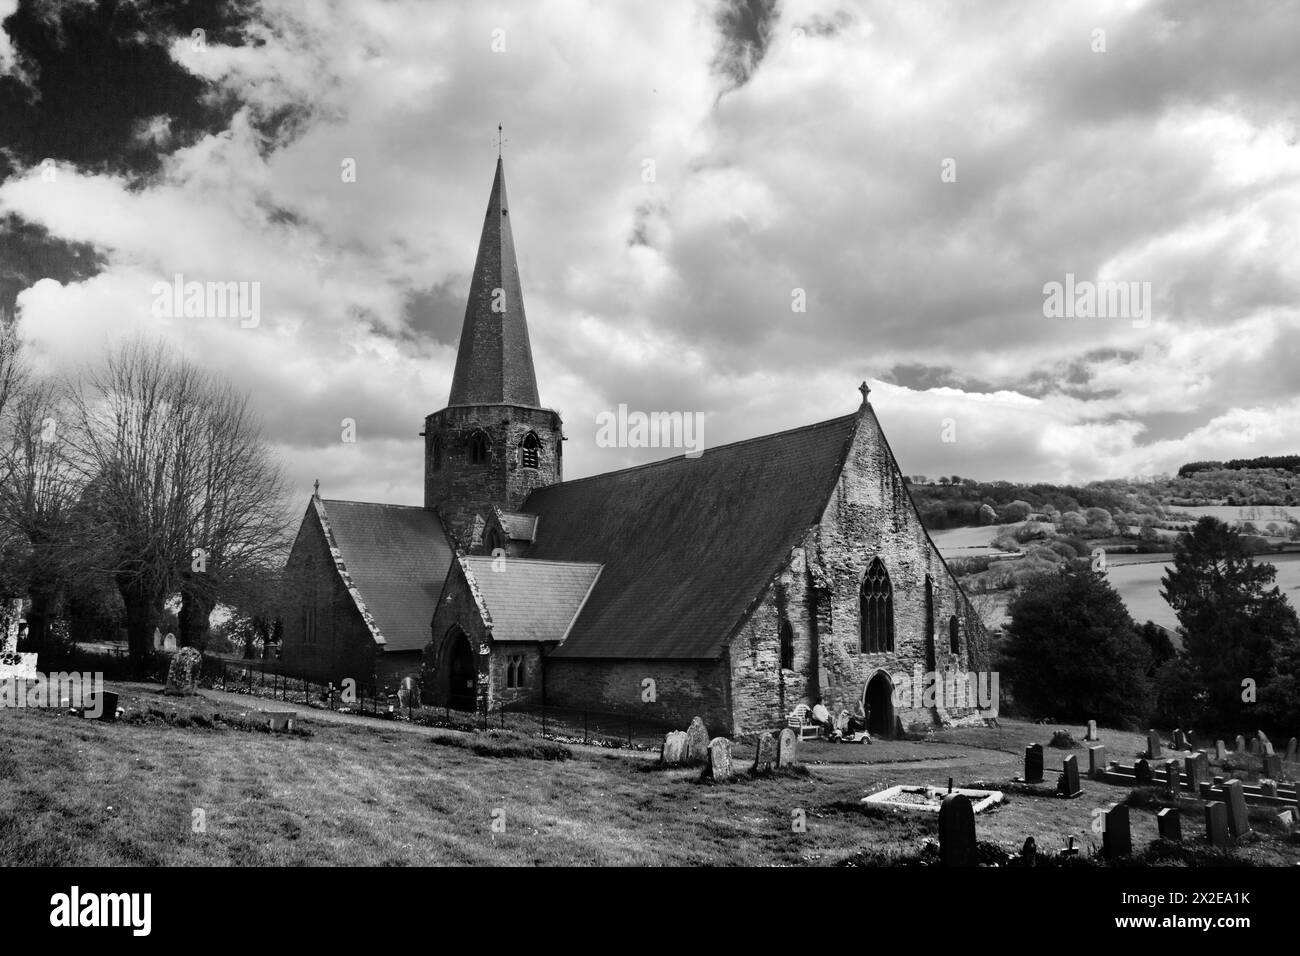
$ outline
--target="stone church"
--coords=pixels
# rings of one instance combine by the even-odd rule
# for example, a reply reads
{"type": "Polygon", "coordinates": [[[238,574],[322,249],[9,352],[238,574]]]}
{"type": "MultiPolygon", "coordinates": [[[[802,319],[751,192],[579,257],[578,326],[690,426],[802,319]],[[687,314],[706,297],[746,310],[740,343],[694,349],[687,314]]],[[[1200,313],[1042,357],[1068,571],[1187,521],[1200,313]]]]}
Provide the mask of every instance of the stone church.
{"type": "Polygon", "coordinates": [[[286,670],[303,677],[391,687],[408,675],[422,682],[425,703],[472,709],[543,704],[624,713],[680,726],[697,714],[720,733],[777,727],[794,706],[821,698],[834,710],[864,702],[873,732],[884,735],[972,716],[973,710],[894,706],[897,674],[989,670],[988,635],[923,526],[863,385],[857,410],[830,420],[580,480],[564,482],[562,417],[540,401],[513,241],[502,161],[498,159],[471,284],[447,406],[424,419],[424,501],[421,507],[323,499],[313,494],[288,560],[283,655],[286,670]]]}

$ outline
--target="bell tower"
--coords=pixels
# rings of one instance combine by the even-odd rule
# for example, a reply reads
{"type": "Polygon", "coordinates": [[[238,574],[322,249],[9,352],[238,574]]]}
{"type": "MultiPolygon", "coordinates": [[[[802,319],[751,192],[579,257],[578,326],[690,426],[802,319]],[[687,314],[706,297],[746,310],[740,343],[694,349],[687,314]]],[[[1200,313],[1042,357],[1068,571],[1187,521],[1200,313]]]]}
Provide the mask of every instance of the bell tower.
{"type": "Polygon", "coordinates": [[[468,546],[475,516],[494,506],[515,511],[533,489],[562,481],[562,422],[558,413],[540,405],[510,221],[503,162],[499,154],[472,277],[448,404],[425,419],[425,508],[438,510],[460,547],[468,546]]]}

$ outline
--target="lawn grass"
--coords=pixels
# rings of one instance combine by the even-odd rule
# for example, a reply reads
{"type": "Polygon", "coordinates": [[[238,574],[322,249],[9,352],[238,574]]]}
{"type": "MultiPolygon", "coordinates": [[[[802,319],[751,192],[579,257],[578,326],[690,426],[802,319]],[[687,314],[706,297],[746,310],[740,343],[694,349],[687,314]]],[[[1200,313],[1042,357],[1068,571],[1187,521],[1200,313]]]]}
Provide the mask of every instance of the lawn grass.
{"type": "MultiPolygon", "coordinates": [[[[170,698],[134,687],[123,691],[124,719],[110,724],[39,710],[0,710],[0,865],[423,865],[427,864],[564,865],[831,865],[885,854],[918,855],[937,832],[935,816],[862,807],[863,794],[894,783],[1006,783],[1019,769],[1019,752],[1030,738],[1046,743],[1053,728],[1036,724],[940,733],[930,740],[805,747],[808,771],[739,778],[722,784],[700,782],[698,770],[666,769],[632,753],[563,746],[510,733],[462,735],[376,722],[367,726],[330,723],[300,711],[301,735],[258,733],[264,719],[256,710],[201,698],[170,698]],[[820,761],[819,755],[853,755],[857,761],[820,761]],[[195,810],[202,810],[205,826],[195,833],[195,810]],[[799,810],[806,825],[801,833],[794,825],[799,810]]],[[[976,818],[980,839],[1014,850],[1031,834],[1045,851],[1061,846],[1072,833],[1087,852],[1093,808],[1126,799],[1126,790],[1085,782],[1085,797],[1066,801],[1030,790],[1010,794],[1006,805],[976,818]]],[[[1255,863],[1294,864],[1300,852],[1260,819],[1264,835],[1235,852],[1255,863]]],[[[1135,847],[1154,838],[1154,807],[1133,807],[1135,847]]],[[[1185,834],[1198,833],[1198,804],[1188,800],[1183,809],[1185,834]]]]}

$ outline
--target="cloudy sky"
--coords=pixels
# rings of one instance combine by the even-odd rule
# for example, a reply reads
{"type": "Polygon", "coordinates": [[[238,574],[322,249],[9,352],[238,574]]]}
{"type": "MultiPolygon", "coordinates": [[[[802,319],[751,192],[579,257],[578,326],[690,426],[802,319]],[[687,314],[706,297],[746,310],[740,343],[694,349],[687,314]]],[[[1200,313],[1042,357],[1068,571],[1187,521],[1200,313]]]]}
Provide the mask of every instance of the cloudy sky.
{"type": "Polygon", "coordinates": [[[660,451],[597,448],[597,414],[616,407],[702,412],[710,445],[836,417],[856,409],[863,378],[905,473],[1066,482],[1172,470],[1189,460],[1300,452],[1300,6],[1270,3],[828,2],[384,2],[0,0],[0,295],[42,371],[66,375],[135,331],[161,337],[249,390],[304,499],[318,476],[326,496],[419,503],[423,417],[445,404],[502,122],[511,211],[541,395],[567,422],[566,475],[577,478],[660,456],[660,451]],[[154,282],[259,281],[262,321],[154,316],[154,282]],[[1076,281],[1150,283],[1150,318],[1044,314],[1045,284],[1076,281]],[[356,419],[357,444],[342,442],[342,419],[356,419]]]}

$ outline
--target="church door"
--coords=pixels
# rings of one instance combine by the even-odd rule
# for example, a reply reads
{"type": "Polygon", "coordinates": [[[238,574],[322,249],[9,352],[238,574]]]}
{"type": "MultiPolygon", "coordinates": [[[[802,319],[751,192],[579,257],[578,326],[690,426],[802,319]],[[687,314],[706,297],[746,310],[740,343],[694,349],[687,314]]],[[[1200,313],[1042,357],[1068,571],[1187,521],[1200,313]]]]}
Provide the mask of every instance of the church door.
{"type": "Polygon", "coordinates": [[[868,684],[864,694],[864,704],[868,717],[868,731],[873,737],[884,738],[893,738],[895,730],[895,716],[892,697],[893,686],[888,676],[883,672],[877,672],[868,684]]]}
{"type": "Polygon", "coordinates": [[[449,650],[449,698],[450,706],[459,710],[477,710],[477,668],[473,652],[468,638],[463,632],[457,631],[451,636],[451,646],[449,650]]]}

